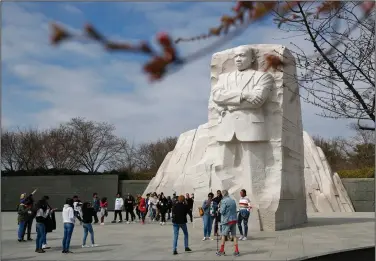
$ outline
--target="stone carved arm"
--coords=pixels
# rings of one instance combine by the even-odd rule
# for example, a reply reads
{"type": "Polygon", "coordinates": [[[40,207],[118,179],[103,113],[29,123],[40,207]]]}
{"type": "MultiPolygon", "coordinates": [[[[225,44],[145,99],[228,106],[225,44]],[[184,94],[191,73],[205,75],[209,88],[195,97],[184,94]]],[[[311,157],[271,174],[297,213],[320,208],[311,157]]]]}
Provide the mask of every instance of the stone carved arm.
{"type": "Polygon", "coordinates": [[[269,96],[270,92],[273,87],[275,83],[273,76],[269,73],[264,73],[261,77],[251,91],[247,92],[243,91],[241,96],[244,103],[242,103],[243,107],[252,108],[260,108],[265,102],[269,96]]]}
{"type": "Polygon", "coordinates": [[[233,106],[240,105],[241,101],[241,92],[237,90],[226,90],[224,84],[225,83],[227,74],[225,75],[219,75],[218,83],[213,87],[213,100],[217,105],[222,106],[233,106]]]}

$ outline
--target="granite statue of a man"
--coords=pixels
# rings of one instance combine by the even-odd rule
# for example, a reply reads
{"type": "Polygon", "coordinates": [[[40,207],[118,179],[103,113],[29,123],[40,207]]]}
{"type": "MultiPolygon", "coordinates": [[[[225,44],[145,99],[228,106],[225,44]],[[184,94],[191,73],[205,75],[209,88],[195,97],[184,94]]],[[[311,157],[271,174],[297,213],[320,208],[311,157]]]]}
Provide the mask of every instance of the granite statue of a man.
{"type": "Polygon", "coordinates": [[[270,73],[253,70],[251,68],[256,59],[254,51],[246,46],[240,46],[233,51],[235,55],[234,60],[237,70],[229,73],[220,74],[216,85],[214,86],[212,96],[215,104],[220,115],[215,132],[215,137],[221,148],[221,154],[222,161],[216,167],[216,172],[232,172],[225,174],[232,176],[231,180],[232,184],[225,184],[226,189],[233,188],[231,192],[233,194],[237,190],[244,188],[248,188],[248,194],[253,200],[265,185],[260,183],[265,180],[265,147],[268,140],[268,132],[265,127],[263,105],[267,101],[275,82],[273,77],[270,73]]]}

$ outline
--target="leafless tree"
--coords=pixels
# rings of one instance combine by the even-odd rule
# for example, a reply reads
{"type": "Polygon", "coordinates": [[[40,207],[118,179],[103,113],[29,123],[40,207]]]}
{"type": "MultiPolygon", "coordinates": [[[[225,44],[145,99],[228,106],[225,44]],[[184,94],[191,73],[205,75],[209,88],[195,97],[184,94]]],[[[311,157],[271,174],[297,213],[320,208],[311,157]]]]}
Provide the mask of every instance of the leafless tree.
{"type": "Polygon", "coordinates": [[[140,145],[137,150],[137,159],[138,165],[140,170],[149,171],[157,171],[167,154],[174,149],[177,142],[177,137],[168,137],[155,142],[145,143],[140,145]]]}
{"type": "Polygon", "coordinates": [[[16,171],[20,169],[19,162],[17,159],[16,144],[18,141],[17,133],[5,130],[2,130],[1,137],[1,157],[2,169],[12,171],[16,171]]]}
{"type": "Polygon", "coordinates": [[[116,170],[121,172],[134,173],[138,171],[138,163],[136,155],[137,149],[134,144],[129,143],[126,139],[123,139],[121,143],[122,148],[121,149],[117,155],[116,155],[112,158],[105,164],[108,171],[109,170],[116,170]]]}
{"type": "Polygon", "coordinates": [[[77,156],[73,158],[72,154],[74,153],[75,146],[73,137],[73,133],[63,126],[58,127],[60,128],[54,128],[43,132],[43,150],[47,163],[50,168],[59,169],[76,170],[80,169],[81,166],[77,160],[77,156]]]}
{"type": "Polygon", "coordinates": [[[364,2],[330,2],[337,7],[316,16],[317,7],[321,5],[321,2],[305,2],[301,1],[292,10],[292,15],[287,18],[276,15],[282,30],[296,33],[295,35],[306,35],[305,40],[313,44],[315,55],[305,53],[299,46],[295,45],[298,51],[294,52],[299,72],[298,78],[300,85],[305,91],[302,95],[304,100],[323,109],[321,116],[335,118],[345,118],[375,121],[375,58],[375,11],[374,7],[366,16],[359,7],[364,2]]]}
{"type": "Polygon", "coordinates": [[[4,154],[7,165],[2,165],[6,168],[16,170],[22,169],[23,170],[34,170],[40,168],[46,169],[48,167],[44,157],[43,148],[43,135],[39,130],[30,128],[28,129],[19,129],[15,132],[4,132],[2,136],[6,142],[4,143],[6,149],[2,152],[2,160],[4,154]]]}
{"type": "Polygon", "coordinates": [[[83,118],[74,118],[69,122],[61,126],[61,128],[65,128],[65,131],[70,135],[73,149],[70,156],[81,166],[91,173],[96,173],[105,164],[122,150],[122,141],[117,137],[113,133],[115,129],[113,125],[103,122],[88,121],[83,118]]]}

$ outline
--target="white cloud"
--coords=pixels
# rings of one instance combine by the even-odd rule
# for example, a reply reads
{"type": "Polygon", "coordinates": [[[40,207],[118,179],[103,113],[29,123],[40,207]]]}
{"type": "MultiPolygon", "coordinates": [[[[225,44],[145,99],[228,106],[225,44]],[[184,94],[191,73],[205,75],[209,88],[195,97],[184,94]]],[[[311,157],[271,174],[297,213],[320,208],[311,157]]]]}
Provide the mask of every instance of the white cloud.
{"type": "Polygon", "coordinates": [[[64,4],[63,7],[65,10],[66,11],[69,13],[74,14],[82,14],[83,12],[78,8],[70,4],[64,4]]]}
{"type": "MultiPolygon", "coordinates": [[[[149,85],[145,75],[141,72],[142,64],[124,59],[123,55],[113,55],[111,59],[104,58],[104,52],[98,52],[98,46],[73,43],[65,44],[55,50],[48,45],[48,18],[40,13],[30,13],[15,3],[8,6],[3,28],[2,51],[6,69],[25,84],[39,87],[35,89],[23,91],[20,96],[49,104],[50,108],[40,112],[29,113],[28,122],[21,121],[24,117],[15,118],[6,125],[37,125],[42,128],[52,127],[73,117],[81,116],[91,120],[106,121],[114,124],[117,129],[117,134],[136,141],[152,140],[171,135],[178,135],[207,121],[207,102],[210,85],[210,55],[189,65],[182,70],[170,76],[160,83],[149,85]],[[51,61],[53,59],[69,61],[69,65],[51,61]],[[114,91],[121,89],[125,90],[134,85],[134,91],[114,91]]],[[[174,27],[168,10],[162,9],[162,6],[166,7],[167,3],[143,3],[131,5],[127,3],[127,8],[148,8],[150,22],[161,28],[167,29],[174,35],[190,36],[204,32],[210,27],[215,26],[220,18],[216,15],[206,15],[204,19],[205,9],[196,6],[194,10],[186,10],[175,17],[179,23],[179,28],[174,27]]],[[[332,120],[326,120],[314,115],[319,110],[303,103],[303,112],[305,129],[312,134],[321,134],[325,136],[343,135],[345,123],[332,120]]],[[[275,40],[271,38],[283,36],[282,32],[269,27],[255,27],[246,34],[224,48],[230,47],[236,44],[259,43],[279,43],[289,45],[287,40],[275,40]]],[[[179,49],[185,53],[189,53],[201,46],[203,42],[180,45],[179,49]]],[[[311,48],[300,37],[293,41],[304,48],[311,48]]],[[[218,6],[213,14],[222,10],[218,6]]],[[[221,8],[228,4],[223,2],[221,8]]]]}

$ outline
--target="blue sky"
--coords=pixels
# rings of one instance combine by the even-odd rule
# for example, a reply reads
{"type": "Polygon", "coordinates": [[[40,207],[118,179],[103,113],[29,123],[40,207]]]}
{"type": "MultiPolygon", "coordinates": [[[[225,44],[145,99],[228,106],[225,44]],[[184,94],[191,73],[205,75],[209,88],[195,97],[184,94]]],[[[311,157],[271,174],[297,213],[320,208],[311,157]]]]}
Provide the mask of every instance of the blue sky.
{"type": "MultiPolygon", "coordinates": [[[[78,116],[93,120],[111,122],[117,127],[117,134],[137,142],[151,140],[168,136],[176,136],[207,121],[207,105],[210,87],[210,54],[195,62],[157,84],[150,85],[146,76],[142,72],[142,63],[147,57],[133,54],[108,54],[95,44],[65,43],[58,47],[51,47],[48,42],[49,22],[57,21],[76,31],[80,30],[86,22],[90,22],[97,28],[111,38],[128,40],[135,42],[142,40],[153,42],[155,34],[161,31],[170,32],[173,37],[198,35],[217,25],[222,14],[231,12],[232,3],[186,2],[181,3],[147,2],[136,3],[124,2],[77,3],[69,2],[32,2],[28,3],[2,2],[2,127],[12,128],[17,126],[28,127],[50,128],[70,119],[78,116]]],[[[283,44],[290,48],[290,39],[280,39],[287,35],[277,29],[271,19],[266,19],[252,27],[243,35],[222,47],[221,50],[244,44],[259,44],[268,43],[283,44]]],[[[312,135],[320,135],[325,137],[344,136],[350,135],[351,131],[346,128],[349,122],[321,118],[315,115],[319,110],[307,104],[302,104],[304,129],[312,135]]],[[[209,42],[196,42],[179,45],[179,53],[186,54],[209,42]]],[[[295,37],[294,42],[308,51],[312,50],[311,46],[300,37],[295,37]]]]}

